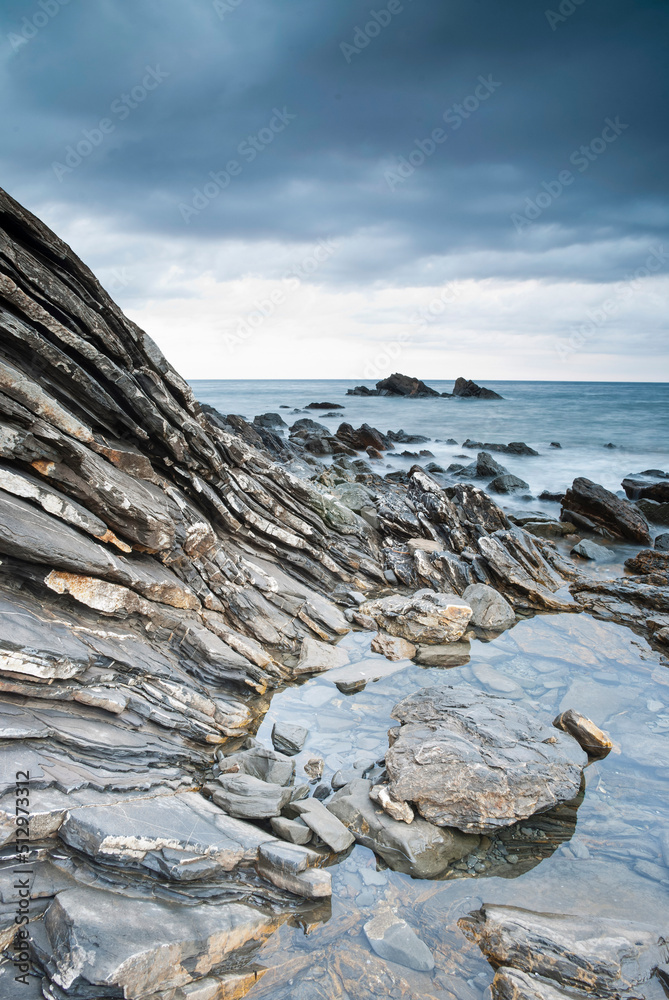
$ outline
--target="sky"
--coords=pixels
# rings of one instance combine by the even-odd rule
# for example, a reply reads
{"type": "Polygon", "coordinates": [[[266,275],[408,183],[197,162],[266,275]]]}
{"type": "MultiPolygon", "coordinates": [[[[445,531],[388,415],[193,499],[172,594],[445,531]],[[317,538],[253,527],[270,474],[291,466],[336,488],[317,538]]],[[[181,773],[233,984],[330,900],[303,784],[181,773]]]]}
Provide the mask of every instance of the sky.
{"type": "Polygon", "coordinates": [[[424,378],[668,381],[667,302],[669,287],[668,115],[669,3],[658,0],[353,0],[3,0],[0,10],[1,185],[69,242],[131,318],[150,334],[186,378],[348,378],[371,382],[397,371],[424,378]]]}

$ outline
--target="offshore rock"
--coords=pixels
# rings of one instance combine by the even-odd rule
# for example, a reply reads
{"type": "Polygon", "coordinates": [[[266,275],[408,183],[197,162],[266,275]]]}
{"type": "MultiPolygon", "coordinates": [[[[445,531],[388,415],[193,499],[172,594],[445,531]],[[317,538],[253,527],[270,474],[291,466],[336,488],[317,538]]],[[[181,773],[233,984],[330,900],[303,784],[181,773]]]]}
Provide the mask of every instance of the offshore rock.
{"type": "Polygon", "coordinates": [[[500,399],[504,398],[494,391],[476,384],[475,382],[459,377],[455,382],[452,395],[457,397],[466,398],[491,399],[500,399]]]}
{"type": "Polygon", "coordinates": [[[577,796],[587,757],[574,739],[537,720],[518,704],[501,697],[484,693],[467,685],[423,689],[394,706],[391,716],[401,722],[398,735],[386,755],[386,766],[390,782],[389,791],[395,799],[413,803],[424,818],[437,825],[454,827],[465,832],[490,833],[577,796]]]}
{"type": "Polygon", "coordinates": [[[471,618],[472,610],[466,602],[455,595],[439,593],[429,590],[421,590],[409,598],[396,594],[360,605],[359,612],[372,618],[380,629],[392,635],[403,638],[414,644],[437,644],[455,641],[463,635],[471,618]]]}
{"type": "Polygon", "coordinates": [[[600,528],[617,536],[642,544],[650,544],[650,534],[647,519],[627,500],[623,500],[601,486],[585,478],[581,477],[576,479],[566,493],[562,502],[562,519],[566,521],[573,520],[572,513],[583,516],[600,528]]]}

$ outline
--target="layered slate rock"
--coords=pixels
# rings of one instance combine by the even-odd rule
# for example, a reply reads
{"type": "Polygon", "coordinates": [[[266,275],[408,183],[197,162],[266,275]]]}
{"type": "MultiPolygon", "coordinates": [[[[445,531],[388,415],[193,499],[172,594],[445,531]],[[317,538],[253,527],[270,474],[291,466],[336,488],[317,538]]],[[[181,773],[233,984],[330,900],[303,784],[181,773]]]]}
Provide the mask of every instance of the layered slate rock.
{"type": "Polygon", "coordinates": [[[562,519],[566,521],[574,521],[580,517],[593,524],[595,528],[609,533],[614,536],[642,544],[650,544],[650,534],[647,519],[627,500],[623,500],[601,486],[583,477],[578,477],[567,491],[562,501],[562,519]]]}
{"type": "Polygon", "coordinates": [[[240,903],[190,906],[140,899],[123,898],[117,894],[82,887],[60,892],[46,911],[43,932],[38,928],[33,932],[36,951],[54,983],[71,994],[92,995],[91,987],[99,987],[98,996],[110,988],[133,1000],[157,991],[180,987],[206,975],[243,946],[264,941],[280,922],[275,918],[240,903]]]}
{"type": "Polygon", "coordinates": [[[463,635],[471,618],[472,610],[467,603],[456,595],[439,593],[422,589],[412,596],[393,595],[360,605],[359,613],[372,619],[380,629],[393,636],[401,637],[411,643],[436,644],[455,641],[463,635]]]}
{"type": "Polygon", "coordinates": [[[575,797],[579,791],[587,756],[575,740],[570,736],[541,721],[514,702],[464,685],[424,689],[398,703],[390,714],[402,724],[385,758],[393,798],[414,804],[424,818],[439,826],[447,826],[471,833],[490,833],[575,797]]]}
{"type": "Polygon", "coordinates": [[[661,982],[654,978],[658,966],[665,966],[669,956],[666,942],[652,926],[631,921],[532,911],[512,906],[485,904],[480,910],[459,922],[464,933],[477,943],[490,963],[498,970],[493,985],[493,997],[544,997],[548,1000],[555,995],[615,997],[626,995],[648,999],[661,995],[661,982]]]}

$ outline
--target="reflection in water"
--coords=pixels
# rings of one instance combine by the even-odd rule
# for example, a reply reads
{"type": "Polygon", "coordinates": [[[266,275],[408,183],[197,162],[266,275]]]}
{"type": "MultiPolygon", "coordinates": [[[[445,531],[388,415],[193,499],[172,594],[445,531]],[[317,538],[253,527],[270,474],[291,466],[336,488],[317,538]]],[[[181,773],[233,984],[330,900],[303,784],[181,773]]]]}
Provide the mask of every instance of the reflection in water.
{"type": "Polygon", "coordinates": [[[615,745],[610,755],[587,766],[578,798],[484,839],[475,853],[451,865],[438,879],[419,880],[392,869],[361,845],[333,866],[332,910],[303,912],[284,923],[260,950],[257,959],[268,971],[247,995],[255,1000],[388,997],[481,999],[494,974],[476,945],[466,941],[456,921],[489,901],[542,910],[644,919],[664,913],[669,926],[669,841],[662,854],[662,835],[669,827],[669,798],[665,792],[669,767],[669,670],[646,644],[627,629],[579,615],[535,616],[489,642],[472,641],[469,662],[448,670],[402,661],[392,664],[369,651],[370,633],[351,634],[342,641],[352,661],[350,680],[365,678],[365,688],[346,695],[337,687],[347,676],[325,674],[274,695],[258,735],[267,746],[273,722],[283,720],[306,726],[311,736],[298,758],[298,780],[310,780],[300,772],[310,756],[324,757],[323,785],[338,771],[381,778],[393,704],[422,687],[464,681],[486,691],[502,692],[549,721],[569,707],[581,711],[609,733],[615,745]],[[363,932],[364,923],[386,907],[406,920],[434,954],[435,972],[419,973],[375,956],[363,932]]]}

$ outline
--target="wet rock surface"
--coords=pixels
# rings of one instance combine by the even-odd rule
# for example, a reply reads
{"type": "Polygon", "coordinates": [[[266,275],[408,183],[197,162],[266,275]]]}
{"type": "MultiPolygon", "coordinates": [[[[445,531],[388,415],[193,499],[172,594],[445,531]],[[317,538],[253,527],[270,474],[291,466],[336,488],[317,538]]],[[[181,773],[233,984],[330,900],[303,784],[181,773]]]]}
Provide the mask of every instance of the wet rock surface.
{"type": "Polygon", "coordinates": [[[421,690],[396,705],[391,715],[401,723],[397,737],[385,756],[392,795],[398,800],[414,803],[424,818],[440,826],[452,826],[464,832],[489,833],[576,796],[581,783],[582,771],[587,759],[575,740],[538,721],[517,704],[463,685],[456,687],[446,686],[421,690]]]}
{"type": "Polygon", "coordinates": [[[613,535],[643,544],[648,544],[650,537],[648,524],[645,518],[629,501],[621,499],[609,491],[583,477],[575,479],[562,500],[562,519],[566,521],[574,520],[573,514],[583,516],[600,529],[613,535]]]}

